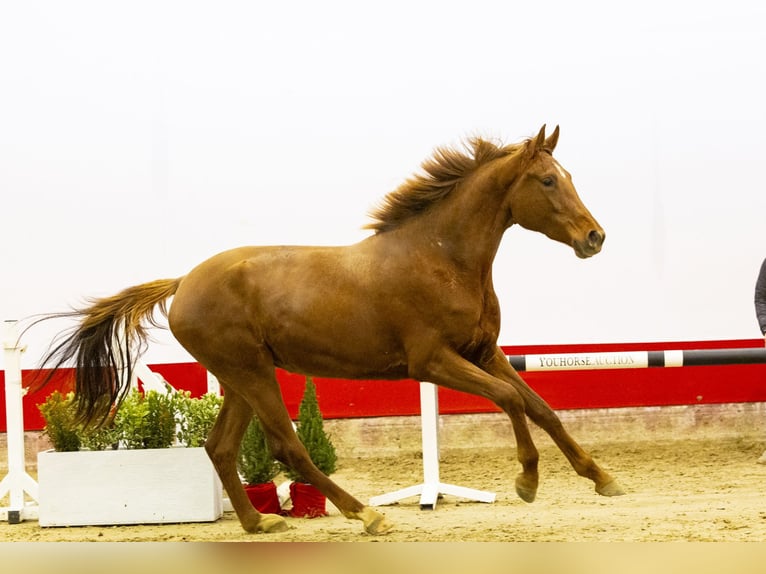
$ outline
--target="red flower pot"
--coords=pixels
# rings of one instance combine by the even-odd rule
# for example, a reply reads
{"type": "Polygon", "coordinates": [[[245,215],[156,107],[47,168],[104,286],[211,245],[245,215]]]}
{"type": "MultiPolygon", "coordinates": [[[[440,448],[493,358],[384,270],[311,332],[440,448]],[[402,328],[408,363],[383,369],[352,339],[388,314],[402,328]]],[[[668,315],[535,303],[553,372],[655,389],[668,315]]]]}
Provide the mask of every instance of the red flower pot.
{"type": "Polygon", "coordinates": [[[298,517],[313,518],[327,516],[326,505],[326,498],[317,488],[310,484],[294,482],[290,484],[290,494],[292,502],[292,509],[287,513],[292,517],[298,517]]]}
{"type": "Polygon", "coordinates": [[[259,484],[248,484],[244,485],[245,491],[248,497],[255,509],[262,513],[269,514],[281,514],[281,508],[277,492],[277,488],[274,482],[259,484]]]}

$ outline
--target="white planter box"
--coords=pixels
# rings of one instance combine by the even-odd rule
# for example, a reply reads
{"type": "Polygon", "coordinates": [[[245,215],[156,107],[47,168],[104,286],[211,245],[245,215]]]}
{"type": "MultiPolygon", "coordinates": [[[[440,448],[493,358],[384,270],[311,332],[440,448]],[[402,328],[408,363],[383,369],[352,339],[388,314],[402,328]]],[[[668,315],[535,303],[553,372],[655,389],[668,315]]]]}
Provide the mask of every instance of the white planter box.
{"type": "Polygon", "coordinates": [[[128,524],[200,522],[216,521],[222,514],[222,486],[204,448],[179,448],[62,452],[47,451],[38,453],[39,526],[115,525],[128,524]]]}

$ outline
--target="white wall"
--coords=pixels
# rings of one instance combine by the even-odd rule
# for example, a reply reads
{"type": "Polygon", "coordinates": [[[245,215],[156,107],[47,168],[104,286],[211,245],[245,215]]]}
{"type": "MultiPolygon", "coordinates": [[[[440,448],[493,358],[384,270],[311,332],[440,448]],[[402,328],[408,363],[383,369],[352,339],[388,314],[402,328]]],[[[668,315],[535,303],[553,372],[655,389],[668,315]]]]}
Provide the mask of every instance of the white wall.
{"type": "MultiPolygon", "coordinates": [[[[417,168],[433,148],[475,134],[515,141],[534,134],[543,123],[562,125],[557,158],[573,173],[580,195],[608,232],[604,252],[590,261],[577,260],[570,249],[515,227],[510,230],[494,265],[504,315],[503,344],[654,341],[757,337],[751,293],[764,250],[766,126],[766,76],[764,68],[766,5],[756,1],[708,2],[647,1],[631,4],[589,0],[429,2],[190,2],[178,0],[5,2],[0,4],[0,320],[61,310],[87,296],[107,295],[149,279],[181,275],[212,253],[241,244],[303,243],[344,244],[362,239],[367,210],[417,168]]],[[[149,362],[186,360],[186,354],[162,331],[146,357],[149,362]]],[[[28,338],[27,367],[60,324],[37,328],[28,338]]]]}

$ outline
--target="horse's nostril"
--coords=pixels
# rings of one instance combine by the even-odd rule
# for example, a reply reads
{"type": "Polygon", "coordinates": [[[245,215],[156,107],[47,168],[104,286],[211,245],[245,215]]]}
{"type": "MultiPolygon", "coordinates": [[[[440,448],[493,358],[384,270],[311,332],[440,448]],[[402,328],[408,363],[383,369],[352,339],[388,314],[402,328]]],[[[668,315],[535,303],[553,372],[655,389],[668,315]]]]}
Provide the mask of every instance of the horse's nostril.
{"type": "Polygon", "coordinates": [[[603,243],[604,239],[604,234],[596,230],[593,230],[589,232],[588,238],[590,245],[595,246],[593,247],[599,246],[603,243]]]}

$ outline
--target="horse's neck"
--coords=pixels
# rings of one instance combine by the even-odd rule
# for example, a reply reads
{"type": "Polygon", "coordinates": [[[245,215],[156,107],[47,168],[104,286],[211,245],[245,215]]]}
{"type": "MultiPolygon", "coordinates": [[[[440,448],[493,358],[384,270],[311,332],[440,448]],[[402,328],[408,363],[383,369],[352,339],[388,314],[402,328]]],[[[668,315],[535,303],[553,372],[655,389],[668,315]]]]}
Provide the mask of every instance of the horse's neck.
{"type": "Polygon", "coordinates": [[[423,249],[436,252],[450,260],[465,273],[474,273],[487,278],[507,224],[499,206],[490,201],[491,193],[482,194],[482,189],[458,189],[451,195],[432,207],[426,212],[408,222],[400,229],[391,235],[391,239],[405,242],[413,249],[423,249]]]}

